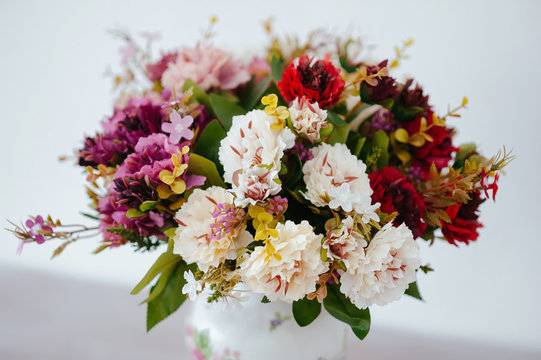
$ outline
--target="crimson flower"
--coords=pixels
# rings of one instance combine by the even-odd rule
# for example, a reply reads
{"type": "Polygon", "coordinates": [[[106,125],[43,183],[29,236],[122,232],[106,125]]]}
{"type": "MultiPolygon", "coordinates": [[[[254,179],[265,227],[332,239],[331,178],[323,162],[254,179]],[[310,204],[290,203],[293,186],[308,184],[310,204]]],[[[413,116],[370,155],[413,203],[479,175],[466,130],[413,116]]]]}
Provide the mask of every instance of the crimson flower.
{"type": "Polygon", "coordinates": [[[333,106],[339,99],[344,87],[344,80],[341,78],[339,69],[333,66],[330,60],[330,56],[326,55],[324,60],[316,60],[304,54],[296,61],[292,61],[282,74],[282,81],[278,81],[277,85],[282,95],[287,102],[291,102],[295,99],[304,97],[312,103],[317,102],[321,108],[328,108],[333,106]]]}
{"type": "Polygon", "coordinates": [[[412,184],[397,169],[390,167],[383,167],[382,169],[373,173],[369,174],[370,184],[373,191],[372,198],[372,202],[380,202],[380,210],[388,214],[395,212],[399,213],[393,224],[397,226],[403,223],[411,230],[415,238],[422,236],[427,226],[422,220],[425,210],[425,206],[422,196],[417,192],[412,184]]]}
{"type": "Polygon", "coordinates": [[[478,229],[483,226],[478,220],[479,216],[478,212],[480,204],[486,200],[480,197],[480,192],[478,191],[472,194],[472,198],[466,203],[453,206],[447,208],[446,212],[452,222],[442,222],[442,232],[446,240],[451,244],[458,246],[456,242],[461,242],[469,244],[469,241],[475,241],[478,237],[478,229]]]}

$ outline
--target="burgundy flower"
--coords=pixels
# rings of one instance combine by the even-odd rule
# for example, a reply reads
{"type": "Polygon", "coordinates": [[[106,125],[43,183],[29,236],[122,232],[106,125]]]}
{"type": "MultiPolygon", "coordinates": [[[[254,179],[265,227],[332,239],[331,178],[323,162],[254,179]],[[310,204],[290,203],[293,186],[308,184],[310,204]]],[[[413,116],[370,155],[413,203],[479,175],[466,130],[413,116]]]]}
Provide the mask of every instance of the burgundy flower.
{"type": "Polygon", "coordinates": [[[125,177],[123,178],[114,180],[114,190],[117,194],[117,204],[129,207],[130,208],[138,208],[144,201],[153,201],[157,199],[156,191],[151,187],[147,176],[147,180],[143,177],[138,179],[136,178],[125,177]]]}
{"type": "Polygon", "coordinates": [[[282,80],[276,83],[282,95],[287,102],[290,102],[297,98],[301,98],[304,96],[312,103],[317,102],[321,108],[328,108],[334,105],[339,99],[344,87],[344,80],[341,78],[339,69],[333,66],[328,55],[322,60],[315,61],[307,55],[299,57],[298,61],[292,61],[282,74],[282,80]]]}
{"type": "MultiPolygon", "coordinates": [[[[429,129],[424,132],[431,137],[432,141],[426,140],[422,147],[413,147],[413,152],[412,165],[421,169],[424,179],[429,179],[429,170],[432,163],[439,169],[447,167],[452,157],[452,153],[458,151],[458,148],[454,147],[452,143],[452,138],[454,133],[453,129],[442,126],[433,125],[433,114],[430,110],[425,118],[429,129]]],[[[410,122],[407,126],[407,130],[410,136],[420,132],[423,116],[418,116],[415,120],[410,122]]]]}
{"type": "MultiPolygon", "coordinates": [[[[377,85],[372,86],[365,82],[362,83],[361,88],[361,96],[363,101],[371,103],[377,103],[384,100],[389,99],[394,99],[398,95],[399,91],[397,84],[394,78],[388,76],[384,76],[380,79],[377,79],[377,85]]],[[[389,61],[385,60],[378,65],[372,66],[367,66],[367,75],[377,74],[381,69],[387,67],[387,62],[389,61]]]]}
{"type": "Polygon", "coordinates": [[[394,222],[395,226],[405,223],[412,232],[415,238],[420,237],[423,233],[427,226],[422,219],[425,210],[425,206],[422,196],[416,191],[414,187],[397,169],[390,167],[385,167],[380,170],[373,173],[369,174],[370,184],[373,191],[372,200],[373,203],[379,202],[381,204],[380,209],[387,214],[397,211],[398,215],[394,222]]]}
{"type": "Polygon", "coordinates": [[[471,194],[471,200],[464,204],[460,204],[446,208],[446,212],[451,220],[450,224],[442,221],[442,232],[446,240],[451,244],[458,246],[456,242],[461,242],[469,244],[469,241],[475,241],[478,237],[478,229],[483,226],[478,220],[479,216],[478,212],[480,204],[482,204],[485,200],[480,197],[480,192],[478,191],[471,194]]]}
{"type": "Polygon", "coordinates": [[[400,91],[395,101],[395,113],[400,120],[407,120],[419,115],[424,115],[431,111],[428,103],[429,97],[428,95],[424,95],[422,87],[417,83],[414,89],[409,89],[413,83],[413,79],[408,79],[405,84],[401,86],[400,91]]]}

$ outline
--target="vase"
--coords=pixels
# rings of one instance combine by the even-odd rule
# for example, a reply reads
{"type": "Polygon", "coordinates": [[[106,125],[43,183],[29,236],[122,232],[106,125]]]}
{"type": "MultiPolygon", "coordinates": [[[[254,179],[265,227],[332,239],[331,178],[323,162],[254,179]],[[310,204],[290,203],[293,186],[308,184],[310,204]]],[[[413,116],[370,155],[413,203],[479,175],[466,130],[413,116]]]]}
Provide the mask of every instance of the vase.
{"type": "Polygon", "coordinates": [[[186,320],[185,339],[192,360],[285,360],[289,359],[302,360],[346,360],[348,327],[327,313],[323,307],[318,318],[308,326],[302,328],[294,321],[291,304],[279,301],[268,303],[261,303],[262,295],[246,292],[240,309],[225,308],[223,303],[208,303],[203,295],[190,304],[192,308],[186,320]]]}

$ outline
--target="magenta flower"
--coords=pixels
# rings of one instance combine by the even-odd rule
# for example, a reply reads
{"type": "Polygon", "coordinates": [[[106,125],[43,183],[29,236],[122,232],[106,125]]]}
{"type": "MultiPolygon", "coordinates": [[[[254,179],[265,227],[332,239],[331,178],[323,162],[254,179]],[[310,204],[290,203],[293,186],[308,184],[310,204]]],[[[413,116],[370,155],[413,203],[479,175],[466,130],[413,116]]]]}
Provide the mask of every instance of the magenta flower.
{"type": "Polygon", "coordinates": [[[28,233],[38,244],[42,244],[45,240],[44,235],[52,235],[53,231],[52,227],[44,225],[44,221],[42,216],[38,215],[35,219],[35,221],[28,219],[25,224],[28,229],[29,229],[28,233]]]}
{"type": "Polygon", "coordinates": [[[189,140],[193,139],[194,133],[189,127],[193,124],[194,119],[190,115],[183,117],[177,112],[172,110],[170,117],[171,122],[169,123],[166,122],[162,123],[162,131],[170,134],[169,139],[172,144],[178,144],[182,138],[189,140]]]}

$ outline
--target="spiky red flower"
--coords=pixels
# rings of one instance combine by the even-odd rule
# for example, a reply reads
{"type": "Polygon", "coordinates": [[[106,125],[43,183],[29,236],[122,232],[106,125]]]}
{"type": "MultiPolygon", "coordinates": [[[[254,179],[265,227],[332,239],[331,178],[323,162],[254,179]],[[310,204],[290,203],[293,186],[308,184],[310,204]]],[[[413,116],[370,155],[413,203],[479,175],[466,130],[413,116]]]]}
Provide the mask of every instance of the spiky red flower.
{"type": "Polygon", "coordinates": [[[380,170],[373,173],[369,174],[370,184],[373,191],[372,199],[373,203],[378,202],[381,204],[380,209],[384,212],[389,214],[395,211],[399,213],[394,222],[396,226],[405,223],[412,232],[415,238],[420,237],[423,233],[427,226],[422,219],[425,210],[425,206],[422,196],[417,192],[412,184],[397,169],[390,167],[385,167],[380,170]]]}
{"type": "MultiPolygon", "coordinates": [[[[370,85],[364,81],[361,85],[361,96],[363,101],[371,103],[377,103],[384,100],[397,98],[395,97],[399,94],[399,89],[395,80],[395,79],[389,76],[384,76],[377,80],[377,84],[374,86],[370,85]]],[[[371,75],[376,74],[383,68],[387,67],[388,60],[385,60],[377,65],[371,66],[367,66],[367,75],[371,75]]]]}
{"type": "Polygon", "coordinates": [[[340,70],[331,63],[329,55],[325,56],[324,60],[316,60],[304,54],[297,61],[292,61],[282,74],[282,81],[278,81],[277,85],[282,95],[287,102],[291,102],[295,99],[304,97],[312,103],[317,102],[321,108],[328,108],[334,105],[339,99],[344,87],[344,81],[340,75],[340,70]]]}
{"type": "Polygon", "coordinates": [[[475,241],[478,237],[478,229],[483,226],[478,220],[479,216],[478,212],[480,204],[482,204],[485,200],[480,197],[480,192],[478,191],[472,194],[471,199],[467,203],[449,207],[445,210],[451,221],[450,223],[442,222],[442,232],[446,240],[451,244],[458,246],[457,242],[462,242],[467,244],[471,241],[475,241]]]}

